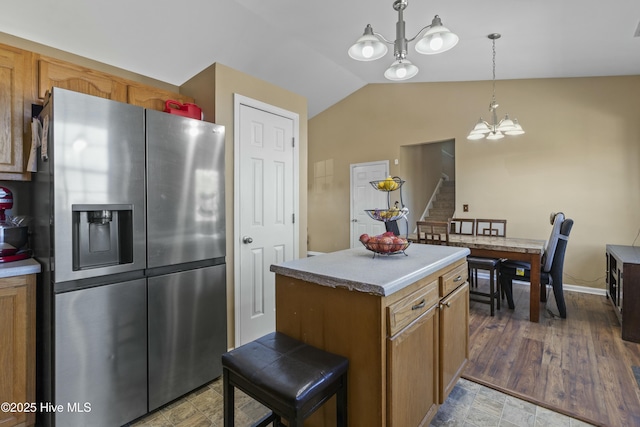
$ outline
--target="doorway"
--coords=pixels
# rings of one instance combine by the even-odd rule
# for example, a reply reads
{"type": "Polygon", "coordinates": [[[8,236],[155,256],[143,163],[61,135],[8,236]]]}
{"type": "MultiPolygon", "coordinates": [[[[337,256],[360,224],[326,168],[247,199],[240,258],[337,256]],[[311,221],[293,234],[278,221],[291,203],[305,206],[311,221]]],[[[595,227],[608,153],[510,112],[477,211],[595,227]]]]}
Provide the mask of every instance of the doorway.
{"type": "Polygon", "coordinates": [[[299,115],[237,94],[234,98],[234,254],[235,347],[239,346],[275,330],[275,274],[270,271],[270,265],[296,259],[299,254],[298,244],[299,232],[296,217],[298,213],[299,176],[298,165],[299,115]]]}
{"type": "Polygon", "coordinates": [[[400,151],[400,176],[406,181],[403,187],[403,196],[409,211],[407,219],[411,231],[415,228],[416,221],[421,219],[433,195],[442,179],[455,182],[455,139],[401,146],[400,151]]]}

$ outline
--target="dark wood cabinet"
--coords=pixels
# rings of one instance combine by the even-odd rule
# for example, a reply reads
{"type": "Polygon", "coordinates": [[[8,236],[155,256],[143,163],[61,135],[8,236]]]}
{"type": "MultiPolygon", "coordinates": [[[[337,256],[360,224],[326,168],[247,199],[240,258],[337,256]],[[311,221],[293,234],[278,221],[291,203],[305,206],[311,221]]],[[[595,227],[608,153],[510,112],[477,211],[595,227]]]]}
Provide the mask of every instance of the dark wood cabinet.
{"type": "Polygon", "coordinates": [[[621,325],[623,340],[635,342],[640,342],[640,247],[630,246],[606,245],[606,285],[607,297],[611,302],[621,325]]]}

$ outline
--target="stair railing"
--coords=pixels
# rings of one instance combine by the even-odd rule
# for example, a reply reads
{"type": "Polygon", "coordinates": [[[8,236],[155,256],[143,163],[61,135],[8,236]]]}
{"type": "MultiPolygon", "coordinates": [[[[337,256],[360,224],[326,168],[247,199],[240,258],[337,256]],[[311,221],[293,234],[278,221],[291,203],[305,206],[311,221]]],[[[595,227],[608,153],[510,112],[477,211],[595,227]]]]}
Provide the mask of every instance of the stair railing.
{"type": "MultiPolygon", "coordinates": [[[[425,216],[427,216],[429,211],[432,207],[433,203],[437,196],[443,184],[446,179],[446,177],[442,176],[439,180],[422,214],[419,218],[420,218],[421,221],[425,216]]],[[[417,233],[417,227],[415,227],[413,233],[417,233]]]]}

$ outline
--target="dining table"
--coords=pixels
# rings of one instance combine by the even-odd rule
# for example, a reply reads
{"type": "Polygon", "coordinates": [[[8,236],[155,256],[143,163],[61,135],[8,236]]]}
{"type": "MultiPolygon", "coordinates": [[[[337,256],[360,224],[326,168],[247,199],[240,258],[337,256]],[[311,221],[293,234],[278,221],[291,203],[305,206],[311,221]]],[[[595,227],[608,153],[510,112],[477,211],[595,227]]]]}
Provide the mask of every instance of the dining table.
{"type": "MultiPolygon", "coordinates": [[[[476,235],[450,234],[448,246],[464,247],[470,249],[471,256],[506,259],[529,262],[531,266],[540,266],[546,243],[544,240],[525,238],[476,235]]],[[[541,291],[540,268],[531,268],[530,273],[530,300],[529,309],[530,313],[529,320],[533,322],[539,322],[540,301],[546,301],[546,293],[541,291]]],[[[409,240],[418,244],[415,234],[409,234],[409,240]]]]}

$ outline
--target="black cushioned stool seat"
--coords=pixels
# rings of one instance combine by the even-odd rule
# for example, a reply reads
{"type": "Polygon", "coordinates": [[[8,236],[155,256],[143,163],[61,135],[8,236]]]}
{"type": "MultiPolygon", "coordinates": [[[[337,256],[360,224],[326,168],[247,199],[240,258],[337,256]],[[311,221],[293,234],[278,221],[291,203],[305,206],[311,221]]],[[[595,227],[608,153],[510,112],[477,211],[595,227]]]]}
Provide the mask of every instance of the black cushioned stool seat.
{"type": "Polygon", "coordinates": [[[271,414],[259,422],[256,426],[265,426],[272,422],[279,426],[281,418],[287,419],[289,427],[302,427],[304,420],[325,402],[335,394],[337,402],[337,427],[347,426],[347,379],[348,359],[319,349],[292,338],[282,333],[274,332],[237,348],[222,355],[224,398],[224,427],[234,427],[234,388],[238,388],[271,410],[271,414]]]}

